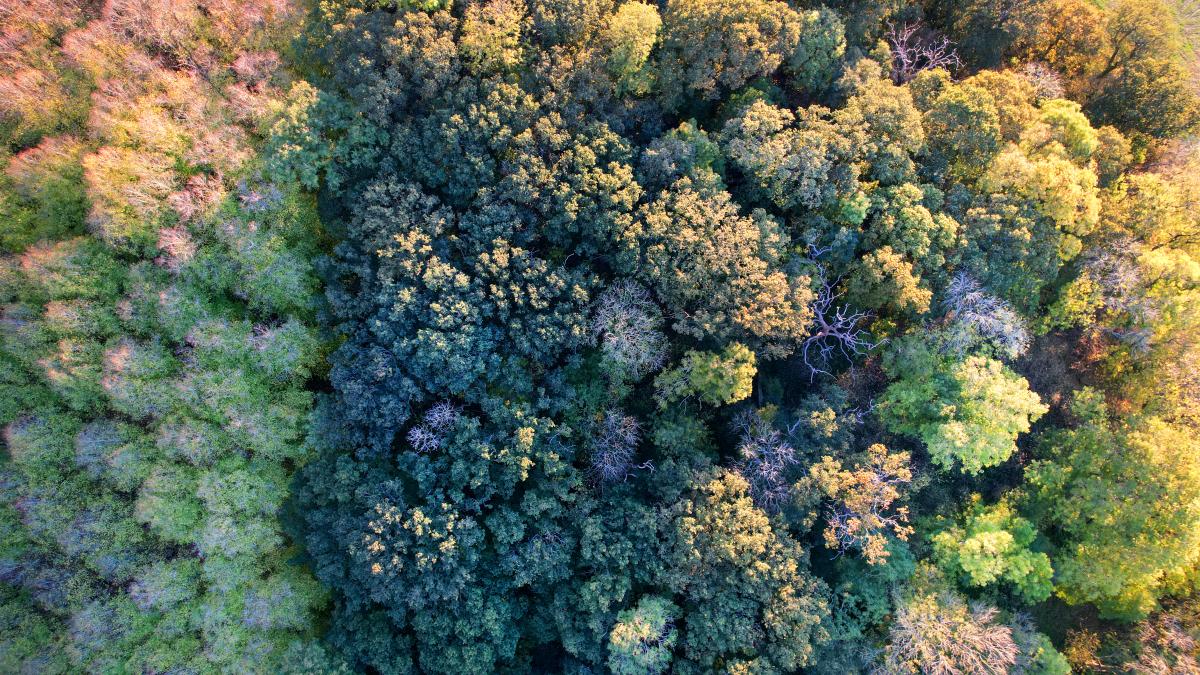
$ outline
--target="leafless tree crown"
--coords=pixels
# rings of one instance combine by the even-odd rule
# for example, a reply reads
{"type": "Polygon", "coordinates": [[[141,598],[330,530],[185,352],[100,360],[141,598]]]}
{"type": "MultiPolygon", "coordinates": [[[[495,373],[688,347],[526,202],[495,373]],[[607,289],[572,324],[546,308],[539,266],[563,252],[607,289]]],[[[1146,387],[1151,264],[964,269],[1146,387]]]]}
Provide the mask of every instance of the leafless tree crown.
{"type": "Polygon", "coordinates": [[[809,370],[811,380],[818,374],[829,375],[834,356],[839,353],[849,361],[854,356],[863,356],[881,343],[870,341],[868,332],[861,326],[871,315],[867,312],[851,310],[847,305],[836,304],[844,293],[835,289],[840,279],[829,280],[823,265],[816,262],[818,290],[817,298],[813,304],[813,317],[812,331],[802,344],[801,353],[804,364],[809,370]]]}
{"type": "Polygon", "coordinates": [[[961,60],[952,42],[948,38],[929,29],[920,22],[898,24],[889,24],[886,38],[891,49],[893,63],[892,78],[899,85],[911,80],[919,73],[925,70],[940,68],[953,71],[961,66],[961,60]]]}

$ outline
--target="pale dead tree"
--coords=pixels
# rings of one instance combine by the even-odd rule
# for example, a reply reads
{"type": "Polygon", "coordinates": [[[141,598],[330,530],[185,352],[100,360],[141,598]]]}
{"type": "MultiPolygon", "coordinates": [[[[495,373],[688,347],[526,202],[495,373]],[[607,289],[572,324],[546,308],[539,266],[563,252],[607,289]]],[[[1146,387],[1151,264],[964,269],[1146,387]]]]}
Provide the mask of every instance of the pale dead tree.
{"type": "Polygon", "coordinates": [[[1019,72],[1034,88],[1035,94],[1040,101],[1065,97],[1065,92],[1060,75],[1046,64],[1041,62],[1034,61],[1025,63],[1020,67],[1019,72]]]}
{"type": "Polygon", "coordinates": [[[1200,675],[1200,660],[1196,659],[1197,642],[1178,618],[1168,613],[1164,612],[1152,619],[1147,619],[1139,626],[1138,641],[1140,648],[1137,661],[1124,666],[1126,671],[1140,675],[1176,674],[1183,675],[1200,675]]]}
{"type": "Polygon", "coordinates": [[[953,71],[961,66],[961,60],[950,39],[927,28],[920,22],[897,24],[889,24],[888,30],[885,36],[890,47],[893,62],[892,77],[897,84],[902,84],[911,80],[922,71],[940,68],[953,71]]]}
{"type": "Polygon", "coordinates": [[[1141,245],[1128,238],[1112,243],[1085,261],[1084,272],[1099,290],[1102,310],[1111,314],[1124,317],[1123,325],[1106,328],[1107,333],[1138,351],[1145,352],[1150,348],[1153,335],[1152,327],[1160,317],[1162,312],[1158,303],[1147,291],[1156,280],[1146,278],[1138,261],[1142,252],[1141,245]]]}
{"type": "Polygon", "coordinates": [[[879,346],[881,342],[872,342],[862,325],[871,315],[867,312],[852,310],[845,305],[836,304],[844,293],[835,289],[841,278],[829,281],[823,266],[816,263],[818,290],[817,297],[812,306],[814,317],[810,334],[803,343],[801,351],[803,362],[810,372],[810,381],[818,374],[831,375],[829,369],[835,354],[840,353],[848,362],[855,356],[862,356],[879,346]]]}
{"type": "Polygon", "coordinates": [[[428,428],[422,425],[418,425],[409,429],[406,435],[406,439],[413,448],[413,449],[422,454],[432,452],[440,448],[441,444],[441,438],[428,428]]]}
{"type": "Polygon", "coordinates": [[[621,281],[608,288],[598,299],[591,324],[592,336],[598,341],[602,354],[612,363],[636,380],[661,368],[667,357],[667,340],[662,331],[662,314],[646,289],[633,282],[621,281]]]}
{"type": "Polygon", "coordinates": [[[873,671],[874,675],[924,674],[929,675],[1007,675],[1017,662],[1019,650],[1010,627],[997,622],[998,610],[977,604],[968,605],[957,593],[918,596],[899,606],[889,632],[889,643],[884,652],[882,661],[873,671]]]}
{"type": "Polygon", "coordinates": [[[460,408],[449,401],[440,401],[429,408],[424,415],[424,424],[435,431],[440,433],[445,431],[457,421],[460,415],[460,408]]]}
{"type": "Polygon", "coordinates": [[[426,453],[435,451],[440,448],[445,435],[457,420],[460,414],[460,408],[449,401],[441,401],[430,407],[423,416],[421,423],[410,428],[406,435],[406,439],[413,448],[420,453],[426,453]]]}
{"type": "Polygon", "coordinates": [[[764,420],[756,411],[747,410],[734,417],[733,428],[740,435],[739,456],[735,469],[749,482],[751,495],[755,503],[764,510],[771,513],[779,511],[786,502],[791,492],[791,471],[799,462],[796,451],[784,437],[782,433],[764,420]]]}
{"type": "Polygon", "coordinates": [[[640,426],[637,419],[618,410],[612,409],[605,412],[593,432],[591,440],[590,474],[601,483],[612,483],[625,481],[636,469],[653,469],[649,462],[634,466],[633,462],[641,435],[640,426]]]}
{"type": "Polygon", "coordinates": [[[960,272],[954,276],[947,289],[942,305],[946,316],[945,349],[961,356],[981,346],[991,347],[1002,358],[1014,359],[1024,354],[1029,347],[1031,338],[1025,319],[1005,301],[986,292],[981,285],[968,275],[960,272]]]}
{"type": "Polygon", "coordinates": [[[281,61],[277,53],[270,51],[262,52],[242,52],[230,66],[240,81],[252,84],[258,84],[264,82],[276,73],[280,67],[281,61]]]}

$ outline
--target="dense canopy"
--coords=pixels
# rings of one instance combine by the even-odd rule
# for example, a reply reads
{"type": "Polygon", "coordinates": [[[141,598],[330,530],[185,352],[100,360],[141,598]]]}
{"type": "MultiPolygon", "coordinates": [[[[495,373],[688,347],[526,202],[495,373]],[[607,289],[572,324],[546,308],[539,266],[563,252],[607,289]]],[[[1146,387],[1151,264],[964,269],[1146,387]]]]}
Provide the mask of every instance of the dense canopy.
{"type": "Polygon", "coordinates": [[[829,0],[0,0],[0,655],[0,673],[804,673],[959,674],[1200,671],[1200,20],[1183,0],[829,0]]]}

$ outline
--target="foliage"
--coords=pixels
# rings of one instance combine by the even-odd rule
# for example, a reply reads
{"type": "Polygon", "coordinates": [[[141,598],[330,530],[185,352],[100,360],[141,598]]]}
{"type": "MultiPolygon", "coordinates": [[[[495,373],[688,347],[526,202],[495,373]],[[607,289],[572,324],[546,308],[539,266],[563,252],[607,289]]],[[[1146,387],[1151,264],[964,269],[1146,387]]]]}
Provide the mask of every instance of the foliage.
{"type": "Polygon", "coordinates": [[[306,4],[282,0],[0,0],[0,670],[16,672],[188,673],[804,672],[1061,673],[1077,670],[1155,672],[1194,666],[1200,406],[1200,172],[1194,18],[1173,0],[935,0],[799,4],[776,0],[326,0],[306,4]]]}
{"type": "Polygon", "coordinates": [[[889,368],[901,378],[888,387],[879,403],[881,419],[892,432],[920,437],[934,462],[945,469],[956,467],[969,475],[1003,462],[1016,451],[1015,439],[1048,410],[1023,378],[993,359],[972,355],[962,359],[940,354],[909,338],[889,355],[889,368]]]}
{"type": "Polygon", "coordinates": [[[1043,441],[1047,458],[1030,465],[1026,476],[1039,520],[1062,531],[1062,543],[1054,559],[1057,592],[1066,602],[1094,602],[1106,616],[1140,619],[1154,609],[1157,598],[1175,588],[1199,554],[1196,527],[1197,490],[1200,486],[1194,435],[1162,419],[1149,418],[1124,424],[1110,422],[1099,392],[1085,389],[1078,394],[1072,407],[1080,426],[1051,433],[1043,441]],[[1159,498],[1163,494],[1173,495],[1169,501],[1159,498]]]}
{"type": "Polygon", "coordinates": [[[1037,532],[1029,521],[1015,514],[1011,506],[1005,503],[989,506],[983,505],[977,495],[972,496],[973,503],[959,523],[954,524],[932,536],[931,541],[940,566],[954,577],[964,577],[967,586],[975,587],[986,586],[1002,581],[1013,584],[1018,594],[1028,602],[1039,602],[1048,598],[1052,590],[1051,578],[1053,573],[1047,554],[1030,549],[1037,537],[1037,532]]]}
{"type": "Polygon", "coordinates": [[[849,471],[827,455],[809,469],[810,479],[818,490],[835,503],[829,513],[823,534],[826,547],[832,550],[843,551],[855,548],[861,549],[864,558],[871,566],[886,562],[890,553],[888,549],[889,536],[905,541],[914,530],[907,525],[908,509],[904,506],[895,507],[893,503],[901,499],[903,486],[912,482],[912,473],[908,466],[908,453],[889,454],[885,446],[874,444],[868,448],[864,462],[849,471]]]}
{"type": "Polygon", "coordinates": [[[609,653],[608,666],[612,672],[622,675],[641,673],[661,673],[670,666],[671,653],[678,636],[673,624],[673,614],[679,609],[667,601],[655,595],[641,598],[636,607],[620,612],[609,639],[609,653]]]}
{"type": "Polygon", "coordinates": [[[702,401],[711,405],[731,404],[751,396],[755,372],[755,354],[739,343],[731,343],[722,353],[687,352],[679,365],[664,373],[655,380],[656,393],[662,405],[666,405],[688,396],[696,396],[702,401]]]}
{"type": "MultiPolygon", "coordinates": [[[[85,127],[72,136],[46,136],[8,162],[4,191],[5,247],[19,254],[5,259],[4,383],[16,390],[4,412],[4,489],[6,542],[3,578],[5,669],[15,672],[202,672],[274,670],[290,643],[311,640],[325,594],[306,571],[290,562],[294,554],[279,522],[293,470],[308,457],[300,436],[312,401],[305,382],[317,368],[321,343],[314,322],[316,279],[311,262],[320,234],[312,199],[291,186],[262,182],[252,165],[251,122],[232,112],[237,93],[194,72],[228,67],[248,73],[249,54],[278,39],[281,23],[223,32],[234,15],[212,2],[202,23],[196,6],[109,2],[90,24],[75,2],[41,6],[49,33],[31,32],[54,42],[48,60],[87,69],[96,89],[85,127]],[[171,51],[182,60],[154,57],[171,51]]],[[[264,57],[257,96],[278,96],[267,81],[278,73],[279,61],[264,57]]],[[[40,131],[65,131],[59,121],[40,131]]],[[[73,103],[57,111],[74,116],[73,103]]]]}

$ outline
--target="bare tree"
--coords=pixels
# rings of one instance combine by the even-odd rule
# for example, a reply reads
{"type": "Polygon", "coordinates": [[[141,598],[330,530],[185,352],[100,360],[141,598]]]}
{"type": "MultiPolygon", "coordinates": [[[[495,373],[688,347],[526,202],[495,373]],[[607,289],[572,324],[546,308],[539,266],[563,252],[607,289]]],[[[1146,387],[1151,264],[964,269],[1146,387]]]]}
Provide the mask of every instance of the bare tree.
{"type": "Polygon", "coordinates": [[[459,407],[449,401],[440,401],[429,408],[424,415],[424,424],[436,432],[444,432],[456,422],[461,412],[459,407]]]}
{"type": "Polygon", "coordinates": [[[626,480],[635,469],[653,468],[649,461],[638,466],[633,465],[637,445],[640,439],[640,426],[636,418],[614,409],[605,412],[595,428],[591,441],[592,450],[590,472],[594,478],[603,483],[620,482],[626,480]]]}
{"type": "Polygon", "coordinates": [[[1114,242],[1090,257],[1084,264],[1085,273],[1091,278],[1099,290],[1101,309],[1113,315],[1123,316],[1122,325],[1107,328],[1108,334],[1140,352],[1145,352],[1150,348],[1153,337],[1152,327],[1162,314],[1162,309],[1157,300],[1145,291],[1154,284],[1154,279],[1147,279],[1137,261],[1142,252],[1142,246],[1131,239],[1122,239],[1114,242]]]}
{"type": "Polygon", "coordinates": [[[764,420],[756,411],[748,410],[736,416],[733,421],[734,430],[740,434],[739,455],[735,468],[749,483],[752,498],[759,507],[769,512],[778,512],[791,494],[790,471],[798,462],[795,449],[787,442],[782,433],[764,420]]]}
{"type": "Polygon", "coordinates": [[[980,346],[989,346],[1002,357],[1012,359],[1019,357],[1027,351],[1031,338],[1025,319],[1003,300],[986,292],[974,279],[964,273],[958,273],[951,281],[942,304],[946,314],[945,345],[948,350],[961,355],[980,346]]]}
{"type": "Polygon", "coordinates": [[[607,359],[636,379],[640,378],[661,368],[666,361],[667,341],[661,330],[662,322],[661,312],[646,289],[634,282],[620,281],[609,288],[599,297],[594,313],[591,328],[594,338],[598,340],[602,352],[607,359]]]}
{"type": "Polygon", "coordinates": [[[430,407],[423,416],[422,422],[410,428],[406,435],[406,439],[416,452],[425,453],[434,451],[440,448],[445,435],[457,420],[461,412],[458,406],[448,401],[441,401],[430,407]]]}
{"type": "MultiPolygon", "coordinates": [[[[844,292],[834,290],[841,278],[829,281],[823,265],[815,263],[819,287],[817,298],[813,304],[813,330],[803,343],[801,350],[803,361],[810,372],[810,381],[818,374],[832,375],[829,371],[835,353],[839,353],[848,360],[865,354],[879,346],[880,342],[871,342],[867,331],[860,326],[871,316],[868,312],[850,310],[846,305],[835,305],[844,292]]],[[[813,256],[820,255],[818,250],[813,256]]]]}
{"type": "Polygon", "coordinates": [[[889,632],[889,642],[881,662],[873,671],[875,675],[891,675],[923,673],[929,675],[1006,675],[1016,663],[1019,651],[1010,627],[997,622],[998,610],[977,604],[968,605],[958,594],[948,593],[917,596],[898,608],[889,632]]]}
{"type": "Polygon", "coordinates": [[[898,24],[890,24],[885,36],[891,49],[893,63],[892,78],[899,85],[912,80],[920,71],[941,68],[953,71],[961,66],[961,61],[951,41],[945,36],[928,29],[920,22],[898,24]]]}
{"type": "Polygon", "coordinates": [[[1125,664],[1126,671],[1140,675],[1174,674],[1189,675],[1200,673],[1200,660],[1196,657],[1197,643],[1188,626],[1183,625],[1179,618],[1167,612],[1162,612],[1157,617],[1143,621],[1139,626],[1138,641],[1140,647],[1137,661],[1129,664],[1125,664]]]}
{"type": "Polygon", "coordinates": [[[1033,85],[1038,99],[1043,100],[1065,97],[1065,92],[1060,75],[1046,64],[1038,61],[1032,61],[1022,65],[1019,71],[1022,76],[1033,85]]]}

